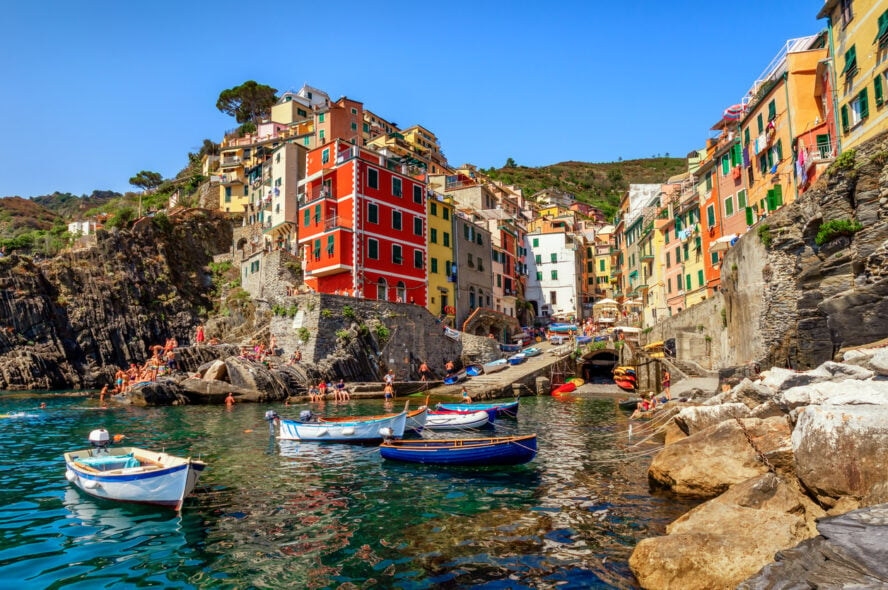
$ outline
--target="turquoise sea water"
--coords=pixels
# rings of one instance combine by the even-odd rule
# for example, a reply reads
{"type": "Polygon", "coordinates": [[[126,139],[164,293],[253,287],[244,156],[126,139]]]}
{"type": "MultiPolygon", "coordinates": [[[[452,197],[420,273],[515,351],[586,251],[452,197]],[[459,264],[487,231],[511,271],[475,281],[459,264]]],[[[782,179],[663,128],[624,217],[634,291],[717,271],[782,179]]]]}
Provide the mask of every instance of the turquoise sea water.
{"type": "MultiPolygon", "coordinates": [[[[285,417],[297,417],[301,407],[254,405],[141,409],[121,406],[103,410],[91,399],[34,395],[0,395],[0,413],[24,411],[37,416],[0,420],[0,528],[0,588],[486,588],[635,588],[627,560],[636,541],[659,533],[689,506],[649,495],[646,480],[647,456],[628,461],[613,461],[627,451],[626,419],[612,400],[579,400],[569,403],[550,398],[523,398],[518,420],[501,420],[497,434],[539,433],[539,455],[528,465],[497,470],[450,470],[382,461],[376,448],[277,441],[271,438],[262,414],[272,406],[285,417]],[[180,516],[171,511],[96,500],[74,489],[65,479],[61,452],[86,447],[87,432],[99,426],[126,436],[125,444],[203,458],[210,465],[180,516]],[[43,399],[49,404],[46,410],[35,409],[43,399]]],[[[382,401],[364,401],[338,405],[328,403],[322,412],[341,415],[381,412],[382,401]]],[[[628,448],[633,454],[651,447],[628,448]]]]}

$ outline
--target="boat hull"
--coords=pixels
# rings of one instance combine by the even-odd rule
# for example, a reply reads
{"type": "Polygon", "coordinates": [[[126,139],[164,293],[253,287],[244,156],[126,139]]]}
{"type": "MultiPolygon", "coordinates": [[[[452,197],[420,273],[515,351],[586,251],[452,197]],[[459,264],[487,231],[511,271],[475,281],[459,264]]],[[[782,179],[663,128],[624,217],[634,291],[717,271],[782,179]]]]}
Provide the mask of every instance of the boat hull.
{"type": "Polygon", "coordinates": [[[527,360],[524,355],[519,353],[508,358],[509,365],[517,365],[522,363],[527,360]]]}
{"type": "Polygon", "coordinates": [[[90,449],[65,453],[66,478],[81,491],[94,497],[117,501],[162,506],[180,510],[185,498],[193,491],[205,466],[204,462],[131,447],[109,449],[108,457],[112,458],[130,453],[142,463],[139,467],[127,467],[117,466],[112,462],[102,466],[93,467],[84,462],[101,456],[90,449]]]}
{"type": "Polygon", "coordinates": [[[478,376],[484,373],[484,369],[482,365],[469,365],[466,369],[466,374],[469,376],[478,376]]]}
{"type": "Polygon", "coordinates": [[[498,361],[494,361],[486,364],[482,366],[485,374],[489,374],[498,372],[504,370],[510,366],[507,360],[503,359],[498,361]]]}
{"type": "Polygon", "coordinates": [[[417,441],[388,441],[380,447],[382,457],[388,460],[450,466],[503,466],[527,463],[535,457],[537,450],[536,434],[522,437],[506,437],[482,439],[435,440],[417,441]]]}
{"type": "Polygon", "coordinates": [[[466,380],[467,376],[465,372],[461,372],[456,374],[445,377],[443,381],[445,385],[450,385],[459,383],[466,380]]]}
{"type": "Polygon", "coordinates": [[[475,412],[431,412],[428,417],[426,424],[426,428],[430,430],[444,430],[482,428],[490,423],[490,417],[487,410],[480,410],[475,412]]]}
{"type": "Polygon", "coordinates": [[[298,440],[302,441],[359,443],[378,442],[389,436],[399,438],[403,436],[407,423],[407,411],[393,416],[360,421],[350,421],[334,422],[321,420],[317,422],[301,422],[293,420],[280,420],[279,427],[279,438],[286,440],[298,440]],[[386,433],[386,429],[390,430],[390,434],[386,433]]]}
{"type": "Polygon", "coordinates": [[[455,403],[439,403],[436,408],[439,410],[469,411],[486,410],[495,410],[498,416],[509,416],[513,417],[517,416],[519,405],[519,401],[512,401],[514,402],[498,403],[459,404],[455,403]]]}
{"type": "Polygon", "coordinates": [[[634,381],[625,380],[621,379],[615,379],[615,384],[622,389],[626,391],[633,392],[637,389],[634,381]]]}
{"type": "Polygon", "coordinates": [[[575,383],[571,382],[567,382],[554,388],[550,394],[557,396],[575,391],[577,387],[575,383]]]}
{"type": "Polygon", "coordinates": [[[542,353],[542,350],[538,348],[533,347],[525,349],[520,353],[526,358],[538,356],[542,353]]]}

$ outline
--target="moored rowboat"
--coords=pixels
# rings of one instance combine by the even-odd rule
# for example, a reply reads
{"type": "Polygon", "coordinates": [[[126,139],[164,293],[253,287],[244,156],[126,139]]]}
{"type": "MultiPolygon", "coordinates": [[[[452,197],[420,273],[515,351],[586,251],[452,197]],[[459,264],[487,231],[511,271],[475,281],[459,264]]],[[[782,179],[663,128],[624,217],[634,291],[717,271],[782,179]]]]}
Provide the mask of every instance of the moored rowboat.
{"type": "Polygon", "coordinates": [[[93,444],[93,448],[64,453],[67,480],[89,495],[110,500],[165,506],[180,511],[185,498],[191,493],[206,465],[201,461],[174,456],[166,453],[131,447],[108,448],[110,438],[106,430],[101,429],[90,432],[90,440],[93,444]]]}
{"type": "Polygon", "coordinates": [[[536,434],[525,436],[503,437],[480,439],[387,441],[380,446],[381,455],[384,459],[418,463],[455,466],[474,466],[515,465],[529,462],[535,457],[537,449],[536,434]]]}
{"type": "Polygon", "coordinates": [[[489,374],[493,373],[498,372],[507,368],[510,366],[506,359],[501,359],[487,363],[482,366],[485,374],[489,374]]]}
{"type": "Polygon", "coordinates": [[[490,423],[490,418],[488,412],[482,409],[474,412],[430,412],[425,427],[430,430],[441,430],[471,428],[479,428],[485,426],[490,423]]]}
{"type": "Polygon", "coordinates": [[[469,376],[478,376],[484,373],[484,369],[482,365],[477,364],[473,364],[466,367],[466,374],[469,376]]]}
{"type": "MultiPolygon", "coordinates": [[[[300,420],[291,420],[281,419],[279,425],[279,438],[286,440],[294,440],[324,442],[353,442],[357,443],[378,442],[388,437],[402,438],[407,425],[408,413],[405,406],[405,411],[395,414],[333,418],[318,418],[309,411],[303,411],[300,415],[300,420]]],[[[416,416],[419,420],[424,408],[416,411],[416,416]]]]}
{"type": "Polygon", "coordinates": [[[517,401],[498,403],[477,403],[469,404],[447,403],[441,403],[437,404],[437,410],[473,411],[482,410],[495,410],[498,416],[509,416],[513,417],[517,416],[519,406],[519,402],[517,401]]]}

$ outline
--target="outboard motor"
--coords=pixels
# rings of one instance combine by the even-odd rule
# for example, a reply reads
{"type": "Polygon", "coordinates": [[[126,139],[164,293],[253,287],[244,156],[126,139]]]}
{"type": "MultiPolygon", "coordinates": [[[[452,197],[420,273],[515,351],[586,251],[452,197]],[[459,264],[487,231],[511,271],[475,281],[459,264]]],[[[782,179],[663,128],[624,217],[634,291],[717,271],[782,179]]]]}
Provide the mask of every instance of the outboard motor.
{"type": "Polygon", "coordinates": [[[302,410],[299,415],[299,422],[309,422],[313,421],[314,417],[313,413],[309,410],[302,410]]]}
{"type": "Polygon", "coordinates": [[[111,441],[110,433],[105,429],[97,429],[92,431],[91,431],[88,438],[94,450],[94,454],[107,454],[107,449],[111,441]]]}
{"type": "Polygon", "coordinates": [[[274,436],[274,425],[276,420],[279,420],[279,414],[274,410],[268,410],[265,414],[265,418],[268,422],[269,426],[269,432],[271,436],[274,436]]]}

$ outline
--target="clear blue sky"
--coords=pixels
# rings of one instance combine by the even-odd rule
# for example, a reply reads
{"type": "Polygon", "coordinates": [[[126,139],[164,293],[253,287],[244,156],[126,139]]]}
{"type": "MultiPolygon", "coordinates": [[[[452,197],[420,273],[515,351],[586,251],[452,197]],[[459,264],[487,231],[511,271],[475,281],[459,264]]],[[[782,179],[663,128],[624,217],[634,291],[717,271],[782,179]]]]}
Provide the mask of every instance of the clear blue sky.
{"type": "Polygon", "coordinates": [[[309,83],[336,98],[345,95],[362,101],[368,109],[405,127],[419,122],[436,133],[451,164],[502,165],[509,156],[522,165],[538,166],[569,160],[599,162],[669,153],[682,156],[702,145],[724,108],[738,102],[787,39],[813,34],[827,25],[815,17],[823,1],[776,2],[752,0],[744,4],[701,1],[656,2],[538,1],[364,2],[65,2],[14,2],[4,6],[4,33],[0,36],[1,106],[4,138],[0,145],[0,195],[34,196],[59,191],[81,194],[97,189],[130,190],[128,179],[142,168],[173,176],[207,137],[218,141],[236,122],[214,108],[219,91],[252,79],[283,91],[309,83]]]}

